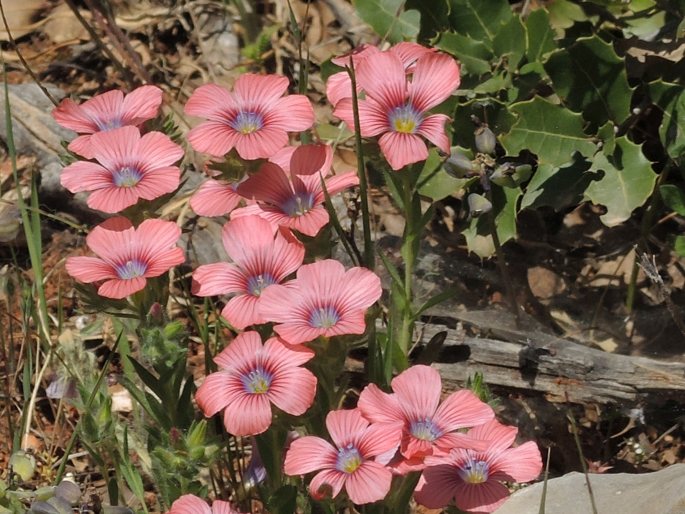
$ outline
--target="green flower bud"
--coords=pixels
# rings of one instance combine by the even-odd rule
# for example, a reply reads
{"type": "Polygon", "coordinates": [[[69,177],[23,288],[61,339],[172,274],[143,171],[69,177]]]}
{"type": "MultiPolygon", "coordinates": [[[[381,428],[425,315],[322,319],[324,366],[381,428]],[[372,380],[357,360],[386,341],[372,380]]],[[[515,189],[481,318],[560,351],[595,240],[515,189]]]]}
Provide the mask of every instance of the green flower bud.
{"type": "Polygon", "coordinates": [[[479,152],[490,155],[494,155],[497,141],[495,135],[487,125],[483,125],[475,130],[475,140],[476,148],[479,152]]]}
{"type": "Polygon", "coordinates": [[[474,174],[475,170],[474,166],[471,160],[462,153],[458,151],[454,151],[444,163],[443,166],[446,172],[453,177],[460,179],[474,174]]]}
{"type": "Polygon", "coordinates": [[[490,176],[490,181],[495,184],[502,187],[516,187],[516,182],[512,176],[515,171],[515,169],[511,163],[504,163],[496,168],[490,176]]]}
{"type": "Polygon", "coordinates": [[[474,193],[470,193],[467,199],[470,215],[473,217],[477,217],[483,214],[489,213],[492,209],[492,205],[490,201],[482,195],[474,193]]]}

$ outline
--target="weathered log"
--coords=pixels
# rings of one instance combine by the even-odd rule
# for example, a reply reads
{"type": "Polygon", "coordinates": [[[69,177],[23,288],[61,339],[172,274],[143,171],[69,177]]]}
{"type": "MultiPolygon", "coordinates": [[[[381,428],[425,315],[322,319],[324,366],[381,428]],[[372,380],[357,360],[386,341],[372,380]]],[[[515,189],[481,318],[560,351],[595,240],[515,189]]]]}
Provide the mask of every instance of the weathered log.
{"type": "MultiPolygon", "coordinates": [[[[469,376],[481,371],[487,384],[493,386],[544,394],[549,401],[579,403],[634,403],[658,394],[660,399],[669,394],[685,402],[685,363],[661,361],[644,357],[612,354],[535,330],[523,331],[490,327],[497,335],[506,334],[508,341],[482,337],[470,337],[443,324],[431,323],[418,323],[417,328],[424,344],[441,331],[446,333],[442,350],[433,366],[440,371],[447,389],[462,387],[469,376]]],[[[478,313],[469,313],[452,317],[482,320],[478,313]]],[[[361,362],[350,362],[351,370],[361,370],[361,362]]]]}

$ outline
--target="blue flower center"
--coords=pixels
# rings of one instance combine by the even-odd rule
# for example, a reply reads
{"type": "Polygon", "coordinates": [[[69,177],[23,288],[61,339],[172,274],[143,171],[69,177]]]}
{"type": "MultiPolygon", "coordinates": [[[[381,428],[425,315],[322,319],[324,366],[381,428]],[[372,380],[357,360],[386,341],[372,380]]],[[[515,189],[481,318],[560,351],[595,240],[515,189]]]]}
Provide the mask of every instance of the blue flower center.
{"type": "Polygon", "coordinates": [[[259,367],[241,376],[241,380],[246,392],[253,394],[263,394],[267,393],[273,379],[272,375],[260,367],[259,367]]]}
{"type": "Polygon", "coordinates": [[[443,433],[441,429],[429,418],[426,418],[413,421],[410,424],[410,434],[417,439],[431,442],[440,437],[443,433]]]}
{"type": "Polygon", "coordinates": [[[350,474],[355,472],[362,464],[363,460],[358,450],[351,443],[346,446],[338,450],[338,455],[336,461],[336,468],[338,471],[350,474]]]}
{"type": "Polygon", "coordinates": [[[250,276],[247,281],[247,290],[250,295],[255,296],[260,296],[264,289],[269,286],[273,284],[277,283],[277,281],[271,274],[267,273],[263,273],[255,276],[250,276]]]}
{"type": "Polygon", "coordinates": [[[250,111],[242,111],[242,110],[237,113],[233,119],[227,123],[235,130],[245,135],[253,133],[261,129],[265,123],[262,115],[256,112],[250,111]]]}
{"type": "Polygon", "coordinates": [[[466,482],[472,484],[478,484],[487,482],[489,475],[489,466],[487,462],[478,460],[471,456],[469,456],[468,460],[459,466],[458,473],[461,478],[466,482]]]}
{"type": "Polygon", "coordinates": [[[114,184],[118,187],[132,187],[138,184],[142,178],[142,174],[137,168],[126,166],[113,173],[113,180],[114,184]]]}
{"type": "Polygon", "coordinates": [[[142,276],[144,275],[147,269],[147,265],[140,261],[134,259],[124,262],[126,263],[119,264],[115,266],[115,270],[120,279],[127,280],[142,276]]]}
{"type": "Polygon", "coordinates": [[[118,118],[111,119],[101,120],[96,120],[96,124],[100,131],[106,131],[122,127],[123,126],[122,121],[118,118]]]}
{"type": "Polygon", "coordinates": [[[415,133],[422,120],[422,116],[410,103],[402,106],[396,107],[390,111],[388,118],[390,129],[396,132],[410,134],[415,133]]]}
{"type": "Polygon", "coordinates": [[[330,306],[318,308],[311,312],[309,321],[310,325],[315,328],[326,329],[330,328],[336,324],[341,318],[335,307],[330,306]]]}
{"type": "Polygon", "coordinates": [[[281,206],[282,211],[290,217],[296,217],[304,215],[311,210],[314,204],[314,194],[307,192],[300,192],[302,193],[297,193],[293,196],[287,199],[281,206]]]}

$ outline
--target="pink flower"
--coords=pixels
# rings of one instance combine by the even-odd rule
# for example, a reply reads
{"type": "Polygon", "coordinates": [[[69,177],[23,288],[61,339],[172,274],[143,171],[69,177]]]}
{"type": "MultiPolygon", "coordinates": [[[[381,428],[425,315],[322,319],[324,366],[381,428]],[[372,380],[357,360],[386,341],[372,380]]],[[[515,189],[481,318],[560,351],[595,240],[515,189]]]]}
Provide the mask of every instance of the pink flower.
{"type": "Polygon", "coordinates": [[[224,422],[227,432],[237,436],[256,435],[267,430],[272,421],[271,403],[286,413],[297,416],[302,414],[312,405],[318,380],[311,372],[300,366],[314,357],[314,352],[304,347],[293,347],[286,345],[277,338],[269,338],[263,346],[258,333],[250,331],[238,335],[214,360],[221,369],[207,377],[196,393],[196,401],[206,416],[212,416],[224,408],[224,422]]]}
{"type": "Polygon", "coordinates": [[[210,179],[204,182],[192,196],[190,199],[190,204],[195,213],[201,216],[222,216],[231,213],[243,198],[237,193],[237,183],[230,183],[222,180],[210,179]]]}
{"type": "Polygon", "coordinates": [[[218,263],[203,265],[197,268],[193,274],[193,293],[202,296],[210,296],[228,294],[236,294],[223,309],[222,314],[236,329],[243,329],[249,325],[263,323],[267,320],[260,314],[261,295],[273,284],[281,283],[302,264],[305,252],[302,244],[291,236],[287,237],[267,221],[257,216],[249,216],[231,220],[224,226],[222,238],[225,249],[234,264],[218,263]]]}
{"type": "Polygon", "coordinates": [[[488,441],[487,449],[479,452],[467,449],[453,449],[448,456],[427,457],[425,462],[426,466],[415,494],[417,502],[429,508],[440,508],[446,506],[453,498],[457,507],[463,511],[477,513],[490,513],[497,509],[508,497],[510,491],[500,482],[525,482],[533,480],[539,475],[542,465],[540,452],[535,442],[527,442],[517,447],[510,448],[516,436],[517,429],[499,424],[495,419],[468,432],[469,436],[488,441]]]}
{"type": "Polygon", "coordinates": [[[311,341],[320,336],[328,337],[347,334],[362,334],[365,329],[365,311],[380,298],[382,291],[379,277],[368,269],[356,267],[346,271],[340,262],[330,259],[320,261],[300,267],[297,273],[297,278],[283,285],[275,285],[264,291],[260,305],[260,312],[265,319],[276,322],[274,330],[291,345],[311,341]]]}
{"type": "Polygon", "coordinates": [[[232,508],[229,502],[219,500],[215,500],[212,504],[211,508],[207,503],[196,496],[191,494],[186,494],[175,500],[167,514],[243,514],[232,508]]]}
{"type": "Polygon", "coordinates": [[[409,471],[423,469],[423,458],[438,453],[445,453],[456,447],[484,448],[478,441],[457,431],[463,428],[482,424],[494,418],[494,413],[488,405],[478,399],[471,391],[463,390],[452,393],[440,404],[442,385],[439,371],[424,365],[416,365],[407,369],[392,380],[393,394],[384,393],[374,384],[370,384],[362,391],[358,403],[358,407],[367,419],[375,423],[392,424],[401,427],[402,434],[400,452],[405,460],[397,465],[397,472],[403,474],[409,471]]]}
{"type": "Polygon", "coordinates": [[[327,192],[330,196],[359,183],[355,171],[333,176],[329,176],[332,151],[330,147],[321,145],[303,145],[293,150],[285,149],[277,155],[276,159],[281,165],[271,162],[263,164],[258,172],[243,182],[238,187],[238,193],[247,198],[255,200],[257,204],[233,211],[233,216],[243,216],[247,214],[258,214],[275,225],[284,226],[310,236],[314,236],[329,222],[329,215],[323,205],[325,198],[321,180],[323,176],[327,192]],[[290,160],[286,159],[289,151],[291,153],[290,160]]]}
{"type": "Polygon", "coordinates": [[[351,501],[358,505],[382,500],[390,489],[392,474],[386,467],[377,462],[372,458],[389,451],[398,444],[397,433],[387,432],[383,426],[370,424],[361,414],[358,409],[330,411],[326,418],[326,426],[334,445],[319,437],[307,436],[293,440],[285,457],[284,472],[288,475],[301,475],[322,469],[312,480],[309,487],[310,494],[317,499],[327,496],[336,497],[344,487],[351,501]]]}
{"type": "MultiPolygon", "coordinates": [[[[360,63],[357,72],[358,85],[366,92],[366,99],[359,101],[359,114],[362,137],[380,136],[379,143],[381,150],[393,169],[398,170],[409,164],[425,160],[429,154],[426,145],[420,136],[424,137],[448,154],[450,145],[444,126],[449,118],[443,114],[428,115],[427,111],[447,99],[460,83],[459,67],[451,57],[446,54],[431,52],[418,57],[410,82],[401,58],[390,52],[383,52],[369,56],[360,63]]],[[[354,128],[351,98],[343,98],[338,103],[333,113],[343,120],[349,127],[354,128]]]]}
{"type": "Polygon", "coordinates": [[[291,95],[283,97],[288,87],[288,78],[275,75],[259,75],[247,73],[240,76],[236,81],[232,93],[217,85],[211,84],[200,86],[190,97],[185,107],[185,114],[204,117],[207,121],[192,129],[188,134],[188,139],[195,150],[215,156],[223,156],[235,147],[239,155],[244,159],[268,158],[289,142],[287,132],[303,131],[310,128],[314,121],[313,108],[305,95],[291,95]]]}
{"type": "Polygon", "coordinates": [[[171,268],[184,262],[185,258],[183,250],[176,245],[182,231],[175,223],[156,219],[144,220],[136,230],[128,219],[121,217],[115,217],[107,220],[92,230],[86,240],[89,247],[98,257],[79,256],[67,258],[66,269],[71,276],[84,283],[104,282],[98,287],[98,294],[110,298],[121,299],[145,288],[147,278],[160,276],[171,268]]]}
{"type": "Polygon", "coordinates": [[[134,204],[140,199],[151,200],[178,189],[180,178],[180,168],[172,165],[183,156],[183,149],[171,141],[169,137],[160,132],[150,132],[142,136],[136,127],[127,126],[109,131],[96,133],[91,136],[90,145],[97,163],[86,161],[78,161],[71,164],[63,170],[60,179],[63,186],[73,193],[91,191],[87,201],[89,207],[111,213],[118,212],[134,204]]]}
{"type": "Polygon", "coordinates": [[[114,90],[97,95],[78,106],[72,99],[64,99],[57,108],[53,110],[52,115],[59,124],[82,135],[73,140],[68,146],[69,150],[91,160],[95,156],[90,141],[92,134],[125,126],[140,126],[146,121],[157,116],[162,100],[162,90],[156,86],[146,85],[136,89],[125,96],[122,91],[114,90]]]}
{"type": "MultiPolygon", "coordinates": [[[[335,106],[342,98],[351,98],[351,80],[347,71],[331,74],[326,83],[326,94],[330,103],[335,106]]],[[[434,50],[412,42],[402,42],[388,49],[387,51],[394,54],[399,57],[408,73],[413,71],[413,66],[419,57],[434,50]]],[[[361,62],[371,55],[381,52],[376,46],[364,44],[354,50],[349,54],[330,59],[335,64],[342,67],[350,66],[349,60],[351,56],[356,70],[361,62]]],[[[358,82],[357,84],[358,93],[362,89],[358,82]]]]}

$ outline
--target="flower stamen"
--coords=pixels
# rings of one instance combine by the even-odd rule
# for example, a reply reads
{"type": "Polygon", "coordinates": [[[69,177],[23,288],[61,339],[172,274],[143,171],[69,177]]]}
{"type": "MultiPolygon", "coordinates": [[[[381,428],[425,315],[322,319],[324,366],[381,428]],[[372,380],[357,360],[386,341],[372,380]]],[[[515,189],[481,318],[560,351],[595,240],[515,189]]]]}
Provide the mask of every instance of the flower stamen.
{"type": "Polygon", "coordinates": [[[227,123],[235,130],[245,135],[256,132],[264,126],[264,120],[262,115],[256,112],[250,111],[246,111],[240,110],[233,119],[227,123]]]}
{"type": "Polygon", "coordinates": [[[135,260],[129,260],[124,263],[115,266],[115,269],[120,279],[127,280],[139,277],[144,275],[147,269],[147,265],[141,261],[135,260]]]}
{"type": "Polygon", "coordinates": [[[338,450],[338,454],[336,462],[336,469],[339,471],[350,474],[355,472],[362,464],[363,460],[357,448],[355,448],[351,443],[346,446],[338,450]]]}
{"type": "Polygon", "coordinates": [[[273,379],[272,375],[259,367],[241,376],[241,380],[245,388],[246,392],[253,394],[264,394],[268,392],[273,379]]]}
{"type": "Polygon", "coordinates": [[[410,134],[414,134],[421,123],[422,119],[422,115],[410,103],[402,106],[396,107],[390,111],[388,118],[390,130],[401,133],[410,134]]]}
{"type": "Polygon", "coordinates": [[[138,184],[142,178],[142,173],[137,169],[129,166],[125,166],[113,173],[113,180],[114,184],[118,187],[132,187],[138,184]]]}
{"type": "Polygon", "coordinates": [[[333,327],[340,319],[340,315],[334,307],[330,306],[317,308],[310,314],[309,325],[315,328],[326,329],[333,327]]]}

